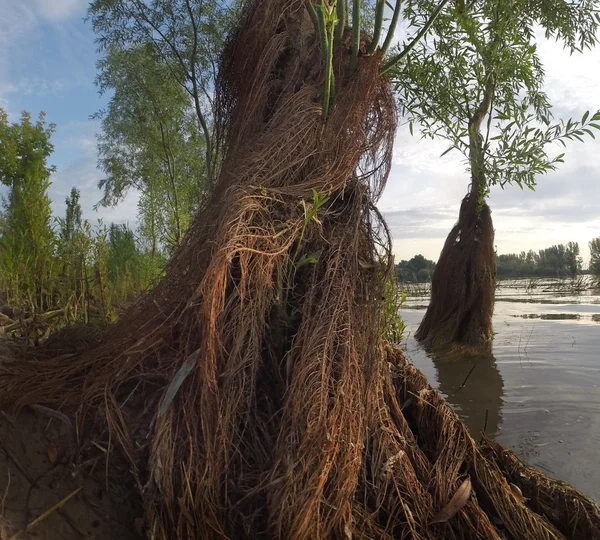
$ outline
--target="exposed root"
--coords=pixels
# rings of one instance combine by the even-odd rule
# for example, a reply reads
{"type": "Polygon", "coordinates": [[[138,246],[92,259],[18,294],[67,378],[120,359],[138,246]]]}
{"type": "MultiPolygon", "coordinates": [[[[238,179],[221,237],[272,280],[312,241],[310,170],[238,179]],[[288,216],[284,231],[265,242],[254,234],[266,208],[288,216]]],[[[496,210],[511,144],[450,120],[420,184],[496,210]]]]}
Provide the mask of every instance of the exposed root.
{"type": "Polygon", "coordinates": [[[218,186],[172,260],[165,279],[104,335],[100,343],[85,353],[57,358],[52,352],[0,365],[0,406],[42,404],[76,411],[80,436],[108,429],[108,437],[128,460],[143,497],[149,538],[292,538],[296,539],[361,538],[497,538],[501,535],[492,518],[499,518],[511,535],[522,538],[532,531],[542,538],[562,537],[543,517],[515,503],[498,468],[483,458],[462,423],[403,356],[381,342],[382,302],[391,241],[374,205],[388,176],[396,120],[394,99],[388,81],[379,74],[382,59],[378,55],[361,58],[355,75],[344,77],[349,54],[346,46],[335,51],[336,101],[325,124],[320,114],[322,75],[318,48],[302,0],[257,0],[248,3],[245,20],[222,59],[219,91],[220,115],[227,138],[218,186]],[[466,475],[471,475],[476,495],[448,522],[431,525],[434,514],[449,502],[466,475]],[[418,400],[403,411],[402,404],[410,398],[418,400]]]}
{"type": "Polygon", "coordinates": [[[485,439],[482,449],[482,454],[489,460],[495,462],[509,481],[519,487],[527,501],[527,505],[535,511],[546,516],[548,520],[552,523],[568,538],[600,538],[600,510],[597,505],[565,483],[548,477],[537,469],[523,464],[514,453],[496,441],[485,439]]]}
{"type": "Polygon", "coordinates": [[[419,340],[429,349],[438,350],[458,345],[489,348],[493,337],[492,322],[494,303],[496,269],[494,247],[494,231],[489,207],[485,203],[478,214],[476,190],[474,190],[463,199],[458,221],[448,236],[441,253],[432,278],[431,300],[426,313],[415,336],[419,340]]]}

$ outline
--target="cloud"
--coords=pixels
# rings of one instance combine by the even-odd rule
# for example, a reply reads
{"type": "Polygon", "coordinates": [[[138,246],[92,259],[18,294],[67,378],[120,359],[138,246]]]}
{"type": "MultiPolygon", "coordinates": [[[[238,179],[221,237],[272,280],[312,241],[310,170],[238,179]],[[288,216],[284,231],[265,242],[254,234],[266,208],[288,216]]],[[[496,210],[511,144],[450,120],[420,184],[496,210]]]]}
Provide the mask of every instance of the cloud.
{"type": "MultiPolygon", "coordinates": [[[[49,117],[49,121],[57,121],[58,129],[54,139],[56,151],[51,160],[59,167],[52,180],[51,195],[56,215],[64,215],[64,200],[73,185],[80,188],[85,217],[103,216],[107,220],[135,222],[138,196],[134,191],[117,209],[101,209],[97,215],[91,208],[102,196],[96,185],[103,174],[96,169],[95,133],[100,127],[84,119],[101,107],[91,87],[94,75],[93,34],[81,22],[88,0],[4,0],[0,23],[0,107],[7,108],[12,117],[17,117],[20,108],[39,110],[63,100],[64,118],[49,117]],[[74,112],[77,98],[82,105],[74,112]]],[[[541,248],[571,240],[579,241],[583,251],[589,240],[600,233],[600,142],[590,140],[584,144],[572,142],[566,151],[565,162],[559,170],[539,178],[536,193],[510,186],[505,190],[493,188],[490,198],[499,252],[509,252],[541,248]]],[[[457,218],[461,199],[466,194],[469,182],[463,156],[454,151],[441,158],[448,145],[443,141],[420,140],[410,135],[406,125],[401,125],[395,140],[392,171],[385,191],[378,205],[389,224],[394,240],[394,250],[400,258],[410,258],[417,252],[436,260],[446,237],[457,218]]],[[[600,50],[571,55],[555,42],[541,40],[538,48],[546,73],[546,90],[553,105],[555,116],[580,118],[584,111],[597,109],[600,86],[600,50]]],[[[406,27],[399,26],[395,35],[400,39],[406,36],[406,27]]],[[[555,146],[556,155],[563,151],[561,146],[555,146]]]]}
{"type": "Polygon", "coordinates": [[[95,159],[91,159],[87,154],[80,159],[70,163],[52,175],[52,184],[48,193],[52,201],[53,216],[64,216],[66,206],[65,199],[70,193],[73,187],[79,189],[81,194],[80,201],[84,218],[89,220],[93,223],[100,218],[107,224],[111,222],[122,223],[129,223],[133,228],[137,221],[137,205],[139,198],[137,191],[132,190],[121,204],[115,207],[93,209],[103,195],[97,186],[99,181],[104,175],[95,167],[95,159]]]}
{"type": "Polygon", "coordinates": [[[103,177],[103,173],[96,167],[96,146],[95,133],[100,129],[99,122],[85,121],[75,121],[58,128],[54,138],[56,152],[54,157],[66,156],[64,160],[55,161],[58,170],[51,177],[52,184],[49,190],[49,195],[52,201],[53,212],[54,216],[63,216],[65,209],[65,200],[73,187],[79,188],[81,195],[80,200],[84,217],[93,221],[100,218],[108,223],[112,221],[121,223],[127,222],[133,227],[137,220],[137,206],[139,199],[139,193],[133,189],[122,202],[116,207],[93,209],[102,197],[102,193],[98,188],[98,183],[103,177]]]}
{"type": "Polygon", "coordinates": [[[82,24],[87,8],[87,0],[4,0],[0,20],[0,107],[17,109],[12,103],[22,101],[23,96],[53,96],[77,85],[91,85],[93,81],[94,57],[90,57],[94,48],[93,39],[82,24]]]}
{"type": "Polygon", "coordinates": [[[83,15],[86,11],[88,4],[88,0],[32,0],[33,8],[34,13],[38,14],[43,18],[55,22],[62,21],[66,19],[72,18],[78,15],[83,15]]]}

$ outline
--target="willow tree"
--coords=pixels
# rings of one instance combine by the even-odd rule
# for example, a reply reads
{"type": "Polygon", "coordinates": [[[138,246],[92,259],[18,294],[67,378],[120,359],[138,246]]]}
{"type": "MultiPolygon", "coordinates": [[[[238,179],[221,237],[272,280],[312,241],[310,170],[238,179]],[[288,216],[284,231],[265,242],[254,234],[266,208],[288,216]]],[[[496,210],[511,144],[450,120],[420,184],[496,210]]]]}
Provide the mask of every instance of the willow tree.
{"type": "MultiPolygon", "coordinates": [[[[585,112],[581,121],[553,121],[552,107],[543,89],[544,71],[537,53],[537,43],[543,30],[545,39],[558,39],[573,53],[594,47],[596,40],[598,1],[590,0],[581,2],[536,0],[481,1],[451,3],[440,13],[427,38],[418,44],[406,61],[396,67],[392,73],[402,110],[412,129],[413,123],[419,126],[424,137],[445,139],[451,144],[446,152],[457,151],[465,156],[470,174],[470,189],[461,204],[458,221],[447,237],[432,279],[431,303],[415,336],[433,349],[459,344],[490,346],[493,337],[492,320],[496,276],[493,225],[487,198],[493,186],[505,187],[511,184],[534,190],[538,176],[555,169],[565,155],[554,150],[556,143],[564,145],[567,140],[579,140],[599,128],[600,112],[592,116],[585,112]]],[[[408,0],[404,9],[411,27],[417,32],[427,14],[435,8],[434,3],[408,0]]]]}
{"type": "MultiPolygon", "coordinates": [[[[100,53],[105,55],[100,67],[107,67],[108,56],[116,50],[124,53],[133,49],[151,49],[153,56],[161,59],[163,68],[169,71],[169,75],[162,74],[167,81],[179,85],[189,98],[188,104],[204,139],[204,151],[205,177],[211,185],[215,182],[220,151],[218,142],[222,139],[215,116],[217,111],[214,95],[218,58],[228,32],[237,20],[240,0],[92,0],[89,7],[88,17],[96,34],[100,53]]],[[[129,75],[136,74],[134,68],[129,75]]]]}
{"type": "MultiPolygon", "coordinates": [[[[394,94],[385,72],[402,54],[386,59],[385,46],[393,39],[382,31],[384,1],[377,1],[372,36],[362,32],[357,0],[344,28],[346,1],[254,0],[246,3],[244,17],[221,57],[217,98],[224,150],[219,177],[211,197],[176,252],[161,283],[109,330],[100,344],[90,350],[55,360],[38,350],[36,359],[0,364],[0,405],[40,403],[79,410],[78,419],[93,417],[96,430],[103,419],[111,440],[129,460],[143,498],[150,538],[500,538],[498,522],[511,537],[562,538],[557,526],[585,534],[600,530],[600,514],[575,492],[569,496],[587,530],[564,518],[564,512],[532,510],[516,501],[499,467],[486,459],[456,416],[396,348],[388,347],[380,338],[386,273],[391,271],[389,237],[374,205],[389,172],[396,121],[394,94]]],[[[80,433],[89,433],[90,425],[80,421],[80,433]]]]}
{"type": "Polygon", "coordinates": [[[589,269],[593,274],[600,275],[600,237],[592,239],[589,243],[590,255],[589,269]]]}
{"type": "Polygon", "coordinates": [[[47,125],[43,112],[35,122],[27,111],[22,113],[20,122],[10,123],[6,112],[0,108],[0,183],[8,188],[8,195],[4,200],[5,218],[0,236],[0,279],[7,291],[8,300],[15,305],[25,307],[32,311],[43,311],[52,304],[52,287],[54,235],[51,225],[51,215],[50,200],[47,194],[50,183],[50,177],[55,168],[46,163],[53,150],[51,139],[55,129],[54,124],[47,125]]]}
{"type": "Polygon", "coordinates": [[[142,44],[126,49],[112,47],[98,64],[99,70],[97,84],[102,94],[112,94],[107,107],[94,116],[101,120],[102,132],[98,137],[99,166],[105,174],[98,187],[104,191],[100,205],[112,206],[121,202],[128,191],[134,188],[141,194],[138,215],[143,225],[141,232],[146,234],[154,254],[162,245],[172,249],[180,243],[195,214],[207,190],[205,147],[205,138],[199,129],[196,117],[191,111],[189,95],[172,75],[174,67],[166,65],[150,44],[142,44]]]}

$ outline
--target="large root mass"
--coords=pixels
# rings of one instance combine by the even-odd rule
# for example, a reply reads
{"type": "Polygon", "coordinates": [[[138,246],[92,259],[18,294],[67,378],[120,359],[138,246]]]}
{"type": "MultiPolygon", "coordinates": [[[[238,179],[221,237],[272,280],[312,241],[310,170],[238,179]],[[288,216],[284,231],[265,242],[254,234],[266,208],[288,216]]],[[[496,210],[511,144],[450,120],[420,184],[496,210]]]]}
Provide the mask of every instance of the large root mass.
{"type": "Polygon", "coordinates": [[[494,246],[494,233],[490,209],[487,204],[483,204],[482,208],[478,208],[477,190],[473,189],[462,201],[458,221],[448,236],[441,253],[432,278],[431,300],[426,313],[415,336],[428,348],[438,350],[458,345],[481,347],[490,347],[493,337],[492,320],[494,304],[496,269],[494,246]]]}
{"type": "Polygon", "coordinates": [[[226,134],[220,177],[212,197],[185,238],[161,283],[104,335],[100,344],[76,356],[56,345],[28,360],[0,365],[0,406],[37,404],[77,411],[81,434],[107,428],[112,441],[129,461],[143,499],[150,538],[501,538],[501,531],[513,538],[562,538],[562,533],[543,516],[515,500],[500,469],[482,455],[461,422],[398,351],[381,342],[381,308],[389,238],[374,205],[387,177],[396,122],[394,100],[388,81],[379,75],[380,56],[362,57],[353,77],[346,77],[348,47],[339,47],[335,54],[335,105],[325,123],[321,114],[322,79],[320,55],[302,0],[256,0],[247,8],[245,19],[223,56],[219,92],[220,114],[226,134]],[[431,524],[435,514],[447,504],[468,474],[475,493],[457,515],[443,523],[431,524]]]}

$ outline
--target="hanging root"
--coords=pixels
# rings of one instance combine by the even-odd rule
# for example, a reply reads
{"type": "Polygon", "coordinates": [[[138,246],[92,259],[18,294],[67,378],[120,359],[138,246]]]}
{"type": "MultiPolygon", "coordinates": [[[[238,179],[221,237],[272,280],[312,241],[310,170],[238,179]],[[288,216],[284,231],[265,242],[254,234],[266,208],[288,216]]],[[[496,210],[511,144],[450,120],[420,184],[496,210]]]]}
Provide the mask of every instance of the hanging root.
{"type": "Polygon", "coordinates": [[[361,57],[352,77],[344,77],[351,59],[350,40],[335,50],[336,99],[325,123],[322,114],[323,65],[319,60],[319,46],[302,0],[257,0],[248,4],[244,21],[222,58],[218,96],[220,120],[226,133],[223,163],[215,191],[176,253],[161,284],[136,305],[87,352],[59,358],[50,350],[37,350],[25,360],[0,364],[0,406],[40,403],[76,413],[80,437],[105,429],[129,462],[143,498],[149,538],[286,538],[302,539],[355,538],[500,538],[500,528],[519,538],[538,532],[541,538],[562,538],[547,520],[514,500],[498,467],[481,456],[462,423],[401,354],[381,343],[381,311],[390,246],[388,231],[374,207],[389,172],[396,119],[394,99],[388,81],[380,75],[381,55],[361,57]],[[471,476],[475,495],[450,519],[437,519],[467,475],[471,476]]]}
{"type": "Polygon", "coordinates": [[[474,190],[463,199],[460,210],[459,219],[447,238],[435,269],[432,281],[431,302],[415,336],[429,349],[438,350],[458,345],[489,348],[493,339],[492,320],[494,301],[496,272],[494,246],[494,233],[490,208],[484,203],[482,208],[477,208],[477,194],[474,190]]]}

